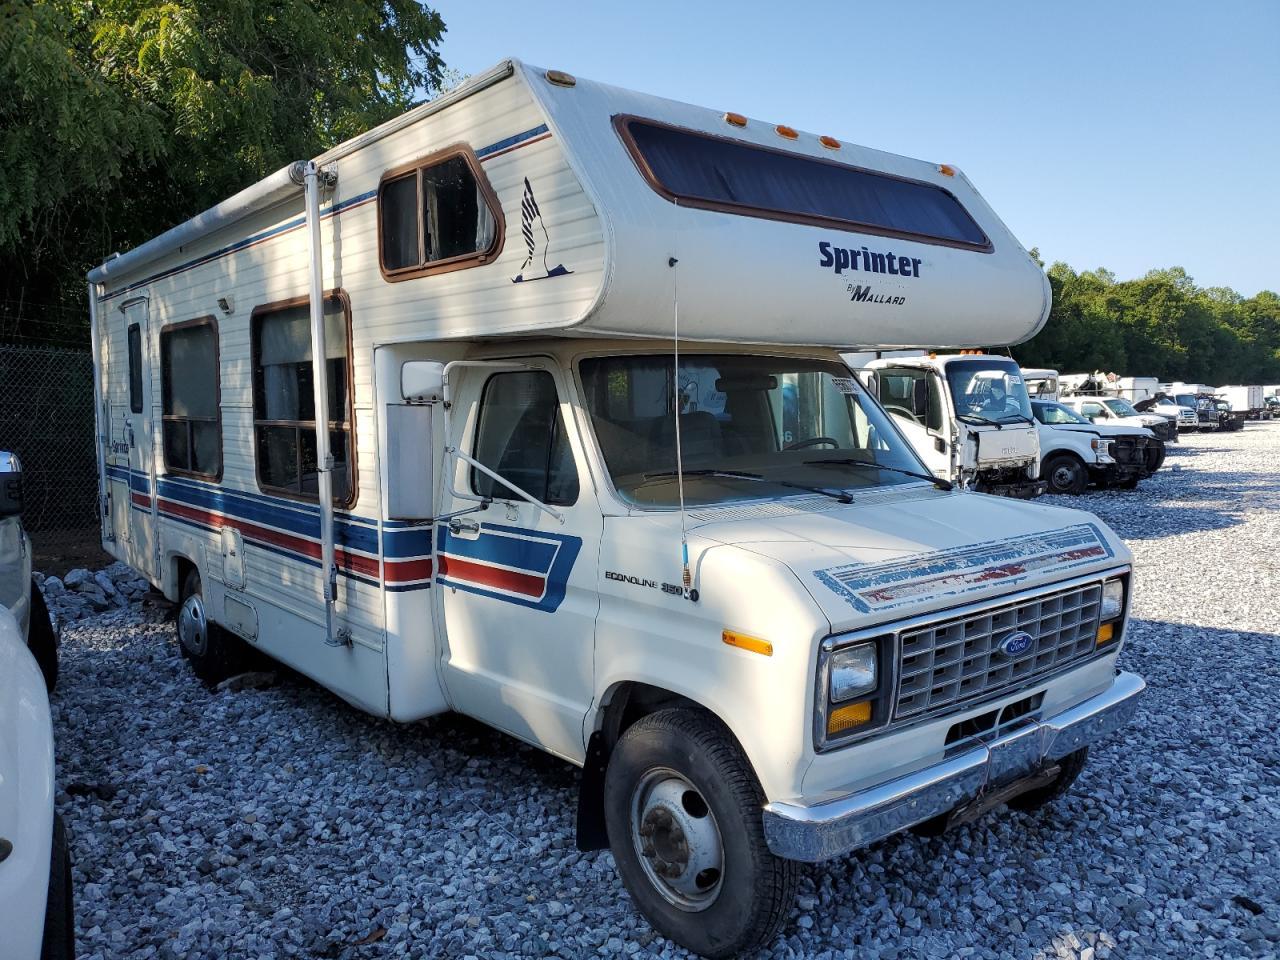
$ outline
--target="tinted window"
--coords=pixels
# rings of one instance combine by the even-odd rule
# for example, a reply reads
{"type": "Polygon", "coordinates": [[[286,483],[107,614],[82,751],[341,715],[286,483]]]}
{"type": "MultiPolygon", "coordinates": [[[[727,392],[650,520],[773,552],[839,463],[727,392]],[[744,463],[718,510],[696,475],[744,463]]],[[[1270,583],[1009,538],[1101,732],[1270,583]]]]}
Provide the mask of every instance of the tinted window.
{"type": "Polygon", "coordinates": [[[128,376],[130,409],[133,414],[141,413],[143,409],[143,381],[140,325],[133,324],[128,327],[127,333],[128,345],[128,376]]]}
{"type": "Polygon", "coordinates": [[[496,240],[496,221],[483,188],[466,156],[456,154],[383,182],[379,196],[381,265],[384,272],[414,275],[429,272],[432,266],[456,261],[468,257],[482,258],[493,252],[496,240]]]}
{"type": "MultiPolygon", "coordinates": [[[[544,370],[494,374],[486,384],[481,402],[474,455],[476,459],[543,503],[566,505],[576,502],[579,492],[578,476],[571,450],[565,436],[565,428],[552,376],[544,370]]],[[[473,468],[471,478],[473,490],[480,496],[510,499],[516,495],[489,476],[473,468]]]]}
{"type": "Polygon", "coordinates": [[[1040,422],[1048,425],[1089,423],[1086,419],[1067,407],[1058,404],[1041,402],[1032,404],[1034,417],[1040,422]]]}
{"type": "MultiPolygon", "coordinates": [[[[252,324],[254,375],[254,425],[257,468],[260,487],[315,499],[318,494],[315,412],[309,305],[301,305],[254,313],[252,324]]],[[[342,300],[333,297],[324,304],[330,448],[336,465],[332,477],[334,502],[345,503],[353,498],[351,399],[348,380],[348,346],[350,317],[342,300]]]]}
{"type": "Polygon", "coordinates": [[[698,205],[726,208],[750,215],[767,215],[854,226],[877,232],[984,248],[989,244],[984,233],[955,197],[940,187],[732,140],[632,119],[624,127],[641,159],[661,188],[681,199],[698,205]]]}
{"type": "Polygon", "coordinates": [[[222,473],[217,332],[212,320],[204,320],[160,331],[164,463],[168,470],[216,477],[222,473]]]}

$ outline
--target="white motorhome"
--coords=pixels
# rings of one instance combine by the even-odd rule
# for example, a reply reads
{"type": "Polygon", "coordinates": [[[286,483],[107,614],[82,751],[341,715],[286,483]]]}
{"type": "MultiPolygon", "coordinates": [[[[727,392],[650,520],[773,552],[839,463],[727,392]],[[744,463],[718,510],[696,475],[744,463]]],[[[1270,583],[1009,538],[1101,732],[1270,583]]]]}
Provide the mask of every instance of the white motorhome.
{"type": "Polygon", "coordinates": [[[1037,497],[1046,487],[1038,478],[1040,458],[1037,429],[1020,368],[1013,359],[969,351],[957,354],[883,358],[867,363],[864,376],[876,388],[881,405],[891,414],[933,474],[954,484],[982,492],[1025,498],[1037,497]]]}
{"type": "Polygon", "coordinates": [[[583,850],[609,845],[633,901],[662,933],[708,956],[734,956],[773,937],[788,914],[799,862],[829,859],[911,826],[974,816],[1007,800],[1031,809],[1056,797],[1082,768],[1088,744],[1128,720],[1144,683],[1116,666],[1129,605],[1131,553],[1094,515],[940,489],[890,418],[840,361],[839,348],[925,346],[944,323],[959,346],[1020,341],[1041,327],[1050,306],[1045,276],[959,170],[506,61],[450,94],[311,160],[301,162],[90,273],[106,550],[132,564],[177,604],[180,647],[205,678],[225,672],[245,642],[309,675],[362,710],[404,722],[455,709],[583,767],[577,834],[583,850]]]}

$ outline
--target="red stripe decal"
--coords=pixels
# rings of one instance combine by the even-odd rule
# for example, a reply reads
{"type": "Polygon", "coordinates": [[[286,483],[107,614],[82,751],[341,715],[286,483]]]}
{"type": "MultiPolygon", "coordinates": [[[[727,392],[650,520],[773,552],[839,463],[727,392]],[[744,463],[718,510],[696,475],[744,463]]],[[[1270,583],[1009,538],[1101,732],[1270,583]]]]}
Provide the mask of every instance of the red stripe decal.
{"type": "Polygon", "coordinates": [[[441,554],[439,558],[438,568],[441,576],[450,577],[461,581],[503,590],[535,598],[542,597],[545,587],[545,577],[497,568],[441,554]]]}
{"type": "Polygon", "coordinates": [[[149,509],[151,506],[151,501],[150,497],[144,494],[133,492],[131,495],[131,500],[134,505],[149,509]]]}

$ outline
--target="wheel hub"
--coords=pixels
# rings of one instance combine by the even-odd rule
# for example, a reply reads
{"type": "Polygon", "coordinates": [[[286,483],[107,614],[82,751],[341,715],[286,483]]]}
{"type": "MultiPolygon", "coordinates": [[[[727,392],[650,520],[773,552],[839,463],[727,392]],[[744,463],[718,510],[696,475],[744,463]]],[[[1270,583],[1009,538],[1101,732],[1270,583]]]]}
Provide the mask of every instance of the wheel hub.
{"type": "Polygon", "coordinates": [[[649,879],[668,901],[685,911],[705,910],[718,896],[723,868],[723,845],[715,819],[700,792],[686,779],[673,770],[653,770],[638,784],[633,796],[632,825],[633,843],[649,879]]]}
{"type": "Polygon", "coordinates": [[[206,652],[208,640],[208,626],[202,599],[198,594],[192,594],[185,599],[180,610],[178,620],[178,637],[181,644],[193,654],[202,655],[206,652]]]}

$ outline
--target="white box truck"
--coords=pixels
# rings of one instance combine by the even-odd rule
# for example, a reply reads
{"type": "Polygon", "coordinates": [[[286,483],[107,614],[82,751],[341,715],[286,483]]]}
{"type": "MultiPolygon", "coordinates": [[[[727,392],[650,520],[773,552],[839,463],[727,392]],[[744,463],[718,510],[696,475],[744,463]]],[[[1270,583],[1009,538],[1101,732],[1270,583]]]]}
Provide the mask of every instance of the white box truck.
{"type": "Polygon", "coordinates": [[[1094,515],[943,489],[837,352],[871,346],[922,348],[944,328],[958,346],[1022,341],[1044,324],[1050,297],[1043,273],[960,171],[729,113],[677,103],[506,60],[449,94],[313,159],[305,159],[90,273],[105,549],[139,569],[177,605],[180,648],[204,678],[223,675],[246,643],[310,676],[362,710],[404,722],[455,709],[582,767],[577,839],[584,850],[610,846],[632,900],[661,933],[706,956],[731,957],[771,940],[787,917],[801,862],[837,857],[907,827],[973,816],[1008,800],[1030,809],[1055,798],[1080,771],[1089,745],[1129,719],[1144,683],[1116,668],[1130,602],[1131,553],[1094,515]]]}
{"type": "Polygon", "coordinates": [[[1263,385],[1229,385],[1218,387],[1213,391],[1218,398],[1226,402],[1227,408],[1232,413],[1244,416],[1248,419],[1257,419],[1270,418],[1265,401],[1263,385]]]}

